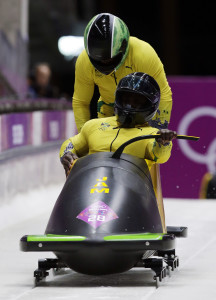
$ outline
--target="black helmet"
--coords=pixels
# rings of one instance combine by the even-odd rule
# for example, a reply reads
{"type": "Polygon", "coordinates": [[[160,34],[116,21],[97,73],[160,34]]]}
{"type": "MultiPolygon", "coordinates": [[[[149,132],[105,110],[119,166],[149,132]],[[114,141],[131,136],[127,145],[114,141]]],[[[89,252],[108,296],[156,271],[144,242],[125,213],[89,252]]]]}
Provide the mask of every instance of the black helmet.
{"type": "Polygon", "coordinates": [[[107,75],[118,69],[124,61],[128,53],[129,45],[129,32],[127,27],[125,23],[119,18],[111,14],[107,13],[101,13],[92,18],[86,27],[84,34],[84,39],[85,49],[93,66],[99,71],[104,74],[107,75]]]}
{"type": "Polygon", "coordinates": [[[115,97],[115,105],[114,103],[115,115],[117,116],[117,120],[121,125],[121,127],[133,127],[136,125],[141,125],[151,120],[155,114],[159,106],[160,98],[160,90],[159,86],[153,77],[147,74],[140,72],[136,72],[128,75],[121,79],[117,87],[115,97]]]}

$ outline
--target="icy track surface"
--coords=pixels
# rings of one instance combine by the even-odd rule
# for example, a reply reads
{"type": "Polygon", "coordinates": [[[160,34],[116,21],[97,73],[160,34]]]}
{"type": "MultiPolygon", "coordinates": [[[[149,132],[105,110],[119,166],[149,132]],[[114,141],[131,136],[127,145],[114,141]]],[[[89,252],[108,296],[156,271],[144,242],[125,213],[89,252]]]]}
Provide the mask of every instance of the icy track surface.
{"type": "Polygon", "coordinates": [[[216,201],[198,200],[181,200],[173,199],[165,200],[166,221],[167,225],[189,226],[189,237],[185,239],[177,239],[176,253],[180,258],[180,268],[173,272],[171,278],[167,277],[156,290],[152,271],[148,269],[135,268],[125,273],[99,277],[82,275],[69,270],[60,275],[53,276],[51,271],[45,282],[38,287],[33,288],[33,272],[37,267],[37,259],[45,257],[54,257],[53,253],[25,253],[19,251],[19,239],[26,234],[43,234],[53,206],[61,189],[62,185],[34,191],[30,193],[17,196],[11,205],[0,208],[0,260],[1,264],[0,273],[0,299],[7,300],[16,300],[61,299],[116,300],[120,299],[129,300],[170,300],[212,300],[216,298],[216,201]]]}

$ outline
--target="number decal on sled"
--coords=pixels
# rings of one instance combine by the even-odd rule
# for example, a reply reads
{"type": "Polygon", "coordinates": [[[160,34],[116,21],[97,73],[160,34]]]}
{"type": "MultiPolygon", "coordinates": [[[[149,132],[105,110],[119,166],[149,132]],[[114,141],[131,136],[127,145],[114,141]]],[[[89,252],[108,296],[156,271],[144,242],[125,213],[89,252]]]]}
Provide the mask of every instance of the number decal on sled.
{"type": "Polygon", "coordinates": [[[88,219],[88,222],[99,221],[104,222],[105,220],[105,216],[103,215],[90,215],[88,219]]]}
{"type": "Polygon", "coordinates": [[[101,201],[99,201],[89,206],[80,213],[77,217],[79,219],[87,223],[91,226],[95,228],[95,229],[105,223],[109,221],[111,221],[118,218],[118,217],[116,214],[108,205],[101,201]]]}

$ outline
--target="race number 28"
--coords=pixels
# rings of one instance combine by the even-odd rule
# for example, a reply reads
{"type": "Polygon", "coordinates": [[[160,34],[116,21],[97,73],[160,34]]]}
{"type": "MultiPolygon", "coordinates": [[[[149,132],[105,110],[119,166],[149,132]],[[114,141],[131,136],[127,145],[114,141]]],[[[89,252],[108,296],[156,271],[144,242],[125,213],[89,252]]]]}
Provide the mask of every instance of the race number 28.
{"type": "Polygon", "coordinates": [[[103,215],[90,215],[88,218],[88,222],[99,221],[105,221],[105,216],[103,215]]]}

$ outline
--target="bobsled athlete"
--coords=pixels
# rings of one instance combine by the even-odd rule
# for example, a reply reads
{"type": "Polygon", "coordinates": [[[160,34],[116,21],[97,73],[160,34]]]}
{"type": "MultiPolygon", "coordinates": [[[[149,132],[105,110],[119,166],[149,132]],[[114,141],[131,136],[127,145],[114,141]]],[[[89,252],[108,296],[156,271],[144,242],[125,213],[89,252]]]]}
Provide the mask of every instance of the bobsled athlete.
{"type": "Polygon", "coordinates": [[[73,109],[75,116],[76,125],[79,133],[83,126],[90,118],[90,104],[94,91],[94,86],[97,85],[99,89],[100,97],[97,104],[98,118],[105,118],[114,115],[114,110],[115,90],[120,80],[127,75],[134,72],[143,72],[148,74],[154,78],[159,85],[161,93],[161,101],[154,117],[151,121],[151,126],[161,129],[167,128],[169,123],[172,105],[172,94],[166,78],[163,65],[157,54],[150,44],[135,37],[130,37],[129,31],[126,25],[120,18],[108,13],[101,13],[92,18],[86,27],[84,34],[84,40],[85,48],[78,57],[75,68],[75,81],[73,99],[73,109]]]}
{"type": "Polygon", "coordinates": [[[85,123],[80,133],[70,138],[63,143],[60,150],[60,158],[67,175],[75,159],[86,155],[98,152],[113,152],[122,144],[131,138],[143,135],[156,134],[161,134],[160,138],[144,140],[134,143],[127,147],[124,152],[147,160],[147,163],[150,169],[153,163],[164,163],[169,159],[171,152],[172,144],[171,140],[176,137],[176,132],[166,129],[161,129],[159,132],[157,128],[150,127],[148,123],[153,117],[158,110],[160,99],[160,88],[154,78],[147,74],[140,72],[136,72],[128,75],[120,80],[115,93],[115,103],[114,108],[115,116],[101,119],[92,119],[85,123]]]}

